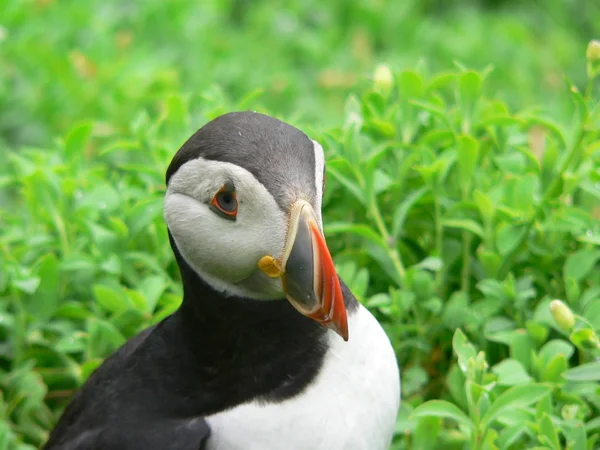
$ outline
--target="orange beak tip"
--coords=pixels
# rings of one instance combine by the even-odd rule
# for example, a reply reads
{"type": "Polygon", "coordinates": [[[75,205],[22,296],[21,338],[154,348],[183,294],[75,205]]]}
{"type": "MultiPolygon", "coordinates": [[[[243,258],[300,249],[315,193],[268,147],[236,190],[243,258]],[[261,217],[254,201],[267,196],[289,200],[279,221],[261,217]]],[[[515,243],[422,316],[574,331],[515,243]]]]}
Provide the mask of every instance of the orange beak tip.
{"type": "Polygon", "coordinates": [[[346,322],[341,323],[339,327],[337,324],[332,323],[328,324],[327,327],[336,332],[343,340],[347,342],[349,339],[347,324],[347,322],[346,322]]]}

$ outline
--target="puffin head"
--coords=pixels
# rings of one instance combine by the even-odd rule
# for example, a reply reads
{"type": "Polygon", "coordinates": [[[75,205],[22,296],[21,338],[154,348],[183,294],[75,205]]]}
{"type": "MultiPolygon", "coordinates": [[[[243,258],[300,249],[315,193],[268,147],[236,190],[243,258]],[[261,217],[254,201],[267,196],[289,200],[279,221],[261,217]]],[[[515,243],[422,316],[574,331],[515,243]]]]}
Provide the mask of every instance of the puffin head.
{"type": "Polygon", "coordinates": [[[347,315],[340,282],[324,238],[321,211],[325,165],[322,147],[299,130],[272,117],[253,112],[234,112],[220,116],[205,125],[189,138],[173,158],[166,175],[167,188],[164,215],[176,250],[194,272],[223,297],[240,297],[257,301],[277,301],[285,298],[302,314],[337,332],[344,340],[348,339],[347,315]]]}

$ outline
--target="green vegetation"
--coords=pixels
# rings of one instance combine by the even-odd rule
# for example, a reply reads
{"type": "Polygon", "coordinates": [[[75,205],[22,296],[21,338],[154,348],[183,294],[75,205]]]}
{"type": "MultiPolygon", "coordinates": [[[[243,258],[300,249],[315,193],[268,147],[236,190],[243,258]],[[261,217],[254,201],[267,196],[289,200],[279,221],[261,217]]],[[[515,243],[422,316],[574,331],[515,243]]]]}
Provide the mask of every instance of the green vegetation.
{"type": "Polygon", "coordinates": [[[438,1],[230,1],[152,0],[135,4],[94,1],[10,0],[0,6],[0,450],[38,448],[70,396],[102,360],[128,338],[172,312],[180,302],[181,290],[162,215],[165,170],[170,158],[188,136],[210,118],[234,109],[258,109],[292,122],[324,145],[328,160],[325,212],[326,234],[340,272],[358,298],[378,316],[392,340],[402,367],[403,400],[393,449],[595,449],[600,443],[600,326],[600,51],[587,41],[600,35],[600,6],[595,2],[550,2],[543,8],[527,2],[463,2],[460,8],[438,1]]]}

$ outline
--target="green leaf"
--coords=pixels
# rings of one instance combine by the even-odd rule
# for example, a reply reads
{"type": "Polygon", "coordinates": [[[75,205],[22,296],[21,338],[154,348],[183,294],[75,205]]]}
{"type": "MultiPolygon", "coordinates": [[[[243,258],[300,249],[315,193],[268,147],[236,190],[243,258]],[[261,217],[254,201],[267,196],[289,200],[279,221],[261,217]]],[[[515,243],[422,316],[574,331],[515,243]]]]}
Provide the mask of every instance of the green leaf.
{"type": "Polygon", "coordinates": [[[517,248],[522,243],[528,228],[526,225],[519,225],[509,224],[500,228],[496,238],[496,245],[498,250],[501,255],[507,255],[517,248]]]}
{"type": "Polygon", "coordinates": [[[557,430],[552,421],[550,417],[547,413],[543,413],[542,417],[538,420],[539,426],[540,434],[546,438],[546,443],[551,446],[552,450],[561,450],[561,448],[557,430]]]}
{"type": "Polygon", "coordinates": [[[109,322],[99,319],[88,319],[88,358],[104,358],[113,352],[125,342],[124,336],[109,322]]]}
{"type": "Polygon", "coordinates": [[[562,354],[556,354],[541,370],[540,381],[547,382],[557,383],[562,384],[562,375],[568,368],[568,361],[566,357],[562,354]]]}
{"type": "Polygon", "coordinates": [[[582,422],[573,420],[567,422],[563,427],[563,431],[566,438],[567,444],[567,450],[587,450],[586,440],[587,441],[586,431],[582,422]]]}
{"type": "Polygon", "coordinates": [[[510,354],[512,358],[520,362],[526,370],[529,370],[531,365],[531,355],[535,348],[535,343],[531,337],[522,329],[517,329],[512,333],[509,346],[510,350],[510,354]]]}
{"type": "Polygon", "coordinates": [[[384,293],[378,293],[366,300],[365,304],[369,309],[385,307],[390,306],[391,300],[389,295],[384,293]]]}
{"type": "Polygon", "coordinates": [[[600,330],[600,298],[596,298],[589,302],[585,308],[582,315],[585,319],[589,321],[590,325],[595,329],[600,330]]]}
{"type": "Polygon", "coordinates": [[[526,383],[532,380],[531,376],[527,372],[523,366],[519,361],[512,359],[506,359],[492,367],[492,372],[498,376],[498,385],[512,386],[523,383],[526,383]]]}
{"type": "Polygon", "coordinates": [[[110,274],[118,276],[121,275],[122,269],[121,261],[117,255],[112,254],[100,265],[101,269],[106,272],[110,274]]]}
{"type": "Polygon", "coordinates": [[[493,401],[492,405],[482,419],[481,422],[482,427],[486,428],[495,420],[503,414],[508,411],[515,408],[523,408],[537,401],[542,397],[550,392],[550,388],[544,385],[531,383],[533,384],[523,384],[510,388],[493,401]]]}
{"type": "Polygon", "coordinates": [[[333,234],[331,235],[347,233],[356,235],[363,238],[372,243],[385,249],[388,248],[387,247],[383,239],[371,228],[366,225],[358,224],[336,223],[335,223],[324,226],[326,234],[333,234]]]}
{"type": "Polygon", "coordinates": [[[582,280],[588,275],[600,258],[600,250],[580,250],[568,256],[565,263],[564,270],[564,279],[572,278],[578,281],[582,280]]]}
{"type": "Polygon", "coordinates": [[[452,343],[454,351],[458,357],[458,362],[460,367],[462,371],[466,374],[468,370],[468,362],[470,358],[476,358],[476,351],[472,344],[470,343],[465,335],[460,328],[455,331],[452,343]]]}
{"type": "Polygon", "coordinates": [[[80,368],[81,372],[81,383],[85,382],[94,371],[102,364],[103,360],[102,358],[93,358],[89,359],[82,364],[80,368]]]}
{"type": "Polygon", "coordinates": [[[472,428],[473,424],[469,417],[455,405],[449,402],[442,400],[431,400],[415,408],[410,415],[411,419],[415,419],[425,417],[437,417],[451,419],[459,423],[472,428]]]}
{"type": "Polygon", "coordinates": [[[446,111],[442,108],[435,104],[430,103],[422,101],[410,100],[409,102],[410,104],[418,107],[418,108],[428,112],[445,122],[447,121],[446,115],[446,111]]]}
{"type": "Polygon", "coordinates": [[[424,91],[424,84],[422,79],[420,75],[413,71],[406,70],[401,72],[398,76],[397,81],[399,96],[403,99],[421,97],[424,91]]]}
{"type": "Polygon", "coordinates": [[[479,152],[479,144],[477,140],[471,136],[461,136],[458,138],[457,157],[459,176],[459,181],[461,186],[464,191],[468,190],[472,183],[479,152]]]}
{"type": "Polygon", "coordinates": [[[441,427],[441,418],[427,416],[419,419],[417,427],[414,433],[414,438],[412,443],[414,450],[436,450],[438,447],[437,442],[441,427]]]}
{"type": "Polygon", "coordinates": [[[498,126],[502,127],[515,126],[523,126],[524,124],[521,119],[510,116],[503,116],[499,115],[497,116],[489,117],[483,120],[477,124],[479,128],[480,127],[498,126]]]}
{"type": "Polygon", "coordinates": [[[120,313],[124,311],[128,308],[128,304],[124,295],[120,292],[110,287],[103,285],[93,285],[92,290],[96,301],[105,311],[112,313],[120,313]]]}
{"type": "Polygon", "coordinates": [[[167,284],[164,278],[160,276],[149,276],[143,280],[138,288],[142,293],[145,299],[146,304],[147,308],[146,311],[153,312],[160,297],[166,288],[167,284]]]}
{"type": "Polygon", "coordinates": [[[540,185],[539,187],[539,180],[537,176],[533,174],[526,174],[516,179],[513,185],[511,206],[524,212],[529,212],[537,203],[537,199],[539,196],[540,185]]]}
{"type": "Polygon", "coordinates": [[[549,330],[547,326],[543,324],[533,321],[529,320],[525,322],[528,335],[532,338],[535,344],[536,348],[542,345],[547,341],[549,330]]]}
{"type": "Polygon", "coordinates": [[[473,197],[482,217],[483,220],[487,222],[493,219],[495,207],[490,197],[481,191],[477,190],[474,190],[473,197]]]}
{"type": "Polygon", "coordinates": [[[95,211],[100,211],[111,212],[120,208],[121,204],[121,198],[117,190],[112,186],[106,183],[104,184],[100,184],[94,187],[94,189],[84,194],[78,206],[82,208],[88,208],[95,211]]]}
{"type": "Polygon", "coordinates": [[[79,333],[75,334],[71,334],[63,337],[57,341],[54,345],[54,349],[61,353],[75,353],[84,352],[86,348],[86,342],[83,333],[79,333]]]}
{"type": "Polygon", "coordinates": [[[540,399],[536,406],[536,419],[539,419],[545,413],[549,415],[552,414],[552,401],[551,396],[545,396],[540,399]]]}
{"type": "Polygon", "coordinates": [[[444,72],[433,76],[429,81],[427,88],[428,91],[436,91],[446,87],[450,84],[455,83],[457,76],[455,73],[444,72]]]}
{"type": "Polygon", "coordinates": [[[567,277],[564,281],[567,301],[571,304],[576,304],[578,301],[581,294],[581,289],[579,285],[579,282],[572,277],[567,277]]]}
{"type": "Polygon", "coordinates": [[[128,303],[130,305],[140,314],[149,314],[153,311],[149,311],[147,302],[143,293],[139,291],[130,289],[126,289],[125,292],[128,303]]]}
{"type": "Polygon", "coordinates": [[[514,443],[518,440],[521,435],[525,433],[526,427],[524,424],[520,423],[520,424],[510,426],[503,429],[500,433],[498,440],[498,445],[501,450],[508,450],[512,448],[514,443]]]}
{"type": "Polygon", "coordinates": [[[530,128],[535,125],[539,125],[547,129],[551,133],[559,140],[559,146],[564,148],[568,146],[566,139],[559,125],[552,120],[544,118],[538,117],[527,117],[527,127],[530,128]]]}
{"type": "Polygon", "coordinates": [[[477,102],[480,96],[482,81],[481,76],[476,72],[472,71],[468,71],[459,77],[458,86],[461,111],[464,119],[470,121],[472,118],[476,102],[477,102]]]}
{"type": "Polygon", "coordinates": [[[429,377],[426,371],[422,367],[418,366],[412,366],[402,371],[402,389],[403,397],[408,397],[420,391],[423,386],[429,381],[429,377]]]}
{"type": "Polygon", "coordinates": [[[590,328],[580,328],[582,329],[577,329],[572,332],[569,337],[570,341],[579,348],[583,350],[590,350],[592,351],[600,349],[600,340],[597,334],[590,328]]]}
{"type": "Polygon", "coordinates": [[[174,94],[170,94],[166,99],[166,117],[168,121],[174,124],[184,126],[187,124],[189,119],[187,102],[182,95],[174,94]]]}
{"type": "Polygon", "coordinates": [[[403,199],[395,210],[392,223],[392,235],[397,238],[400,236],[409,211],[429,190],[427,187],[422,187],[414,191],[413,191],[403,199]]]}
{"type": "Polygon", "coordinates": [[[54,316],[56,317],[69,319],[76,320],[81,320],[87,318],[91,313],[82,303],[74,301],[69,301],[61,304],[57,309],[54,316]]]}
{"type": "Polygon", "coordinates": [[[364,191],[361,188],[357,182],[351,179],[345,175],[340,171],[334,168],[331,163],[327,167],[327,174],[330,175],[340,183],[351,194],[364,206],[368,205],[367,204],[367,198],[364,191]]]}
{"type": "Polygon", "coordinates": [[[261,87],[255,89],[250,91],[243,97],[238,102],[238,110],[255,109],[251,106],[256,103],[257,99],[264,95],[265,89],[261,87]]]}
{"type": "Polygon", "coordinates": [[[372,184],[373,194],[378,195],[388,191],[393,184],[393,180],[382,170],[376,169],[373,174],[372,184]]]}
{"type": "MultiPolygon", "coordinates": [[[[494,252],[486,251],[481,251],[478,255],[479,260],[481,263],[485,272],[486,276],[492,278],[496,277],[502,265],[503,260],[502,256],[494,252]]],[[[485,245],[488,245],[487,241],[485,245]]]]}
{"type": "Polygon", "coordinates": [[[85,122],[80,124],[79,124],[70,129],[65,138],[65,153],[70,160],[79,155],[84,154],[93,129],[93,124],[90,122],[85,122]]]}
{"type": "Polygon", "coordinates": [[[461,292],[454,292],[446,303],[442,317],[443,324],[449,329],[456,329],[464,325],[468,320],[475,320],[468,306],[469,304],[469,298],[465,292],[459,291],[461,292]]]}
{"type": "Polygon", "coordinates": [[[159,322],[176,311],[180,306],[182,301],[181,297],[171,294],[163,294],[160,307],[155,315],[152,320],[152,324],[155,324],[159,322]]]}
{"type": "Polygon", "coordinates": [[[585,428],[588,433],[590,433],[594,431],[600,430],[600,416],[591,419],[585,424],[585,428]]]}
{"type": "Polygon", "coordinates": [[[582,382],[593,381],[600,381],[600,361],[594,361],[594,362],[583,364],[568,370],[563,373],[564,378],[570,381],[582,382]]]}
{"type": "Polygon", "coordinates": [[[441,269],[443,265],[443,261],[437,257],[430,256],[411,267],[414,268],[430,270],[435,272],[441,269]]]}
{"type": "Polygon", "coordinates": [[[35,293],[27,303],[29,312],[36,320],[43,321],[51,317],[56,311],[58,307],[60,299],[59,288],[59,283],[61,279],[59,275],[59,259],[53,254],[48,254],[41,257],[38,263],[39,265],[37,273],[40,279],[40,283],[35,293]]]}
{"type": "Polygon", "coordinates": [[[127,218],[127,223],[131,236],[134,236],[142,230],[147,228],[156,219],[162,215],[164,200],[160,198],[158,199],[151,199],[140,202],[134,206],[131,210],[128,211],[127,218]]]}
{"type": "Polygon", "coordinates": [[[133,336],[139,332],[142,327],[146,324],[146,321],[149,316],[136,309],[129,309],[111,317],[110,322],[124,337],[128,338],[133,336]]]}
{"type": "Polygon", "coordinates": [[[468,406],[466,393],[465,390],[465,377],[463,373],[457,364],[453,363],[446,377],[446,384],[451,395],[453,401],[463,410],[467,410],[468,406]]]}
{"type": "MultiPolygon", "coordinates": [[[[526,168],[526,162],[524,157],[521,153],[510,153],[499,155],[494,156],[493,160],[498,166],[501,171],[507,174],[511,174],[519,176],[523,176],[526,168]]],[[[514,178],[509,178],[510,181],[514,182],[517,180],[514,178]]]]}
{"type": "Polygon", "coordinates": [[[496,441],[498,437],[498,433],[496,430],[492,429],[488,429],[484,436],[484,438],[481,447],[482,450],[499,450],[498,446],[496,445],[496,441]]]}
{"type": "Polygon", "coordinates": [[[396,134],[396,128],[393,123],[383,120],[376,118],[372,118],[364,122],[363,129],[365,132],[370,133],[377,137],[390,139],[394,138],[396,134]]]}
{"type": "Polygon", "coordinates": [[[579,113],[579,118],[580,126],[584,126],[588,119],[589,113],[587,104],[583,96],[579,90],[576,86],[569,82],[568,83],[568,88],[570,92],[572,98],[577,107],[578,115],[579,113]]]}
{"type": "Polygon", "coordinates": [[[567,360],[571,358],[575,350],[572,344],[564,340],[558,339],[553,339],[544,344],[540,350],[539,354],[544,362],[547,363],[553,358],[558,355],[562,354],[567,360]]]}
{"type": "Polygon", "coordinates": [[[484,237],[484,232],[482,227],[476,222],[472,220],[468,219],[442,219],[441,223],[445,227],[462,229],[463,230],[469,231],[478,236],[482,238],[484,237]]]}

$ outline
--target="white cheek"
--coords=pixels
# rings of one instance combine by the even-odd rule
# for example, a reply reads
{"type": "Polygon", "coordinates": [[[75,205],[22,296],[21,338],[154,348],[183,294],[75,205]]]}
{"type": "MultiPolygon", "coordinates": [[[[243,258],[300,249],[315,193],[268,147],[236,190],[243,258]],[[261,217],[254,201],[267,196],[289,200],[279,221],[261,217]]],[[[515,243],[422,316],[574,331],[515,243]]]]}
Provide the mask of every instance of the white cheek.
{"type": "Polygon", "coordinates": [[[169,194],[165,204],[165,218],[183,256],[194,268],[228,280],[235,283],[247,278],[255,271],[258,260],[268,254],[279,255],[284,237],[279,228],[285,228],[285,224],[267,217],[246,217],[242,213],[236,221],[224,219],[196,200],[181,194],[169,194]]]}
{"type": "Polygon", "coordinates": [[[203,204],[190,197],[179,194],[172,194],[167,197],[165,205],[165,215],[170,229],[182,255],[195,270],[199,270],[213,276],[229,278],[233,281],[244,278],[244,269],[247,268],[246,257],[249,248],[244,248],[244,243],[235,237],[237,233],[233,226],[234,222],[220,217],[203,204]],[[239,248],[239,257],[233,257],[235,247],[239,248]]]}
{"type": "MultiPolygon", "coordinates": [[[[196,160],[194,164],[188,163],[174,175],[175,179],[171,181],[166,195],[164,215],[179,252],[197,274],[217,290],[235,295],[259,299],[280,298],[283,294],[280,280],[269,278],[258,269],[257,263],[264,255],[280,255],[284,244],[287,222],[285,213],[279,209],[274,199],[263,186],[247,172],[236,166],[228,167],[229,173],[235,175],[236,187],[238,194],[238,215],[235,221],[227,220],[211,210],[205,200],[207,191],[212,196],[221,181],[213,175],[208,177],[203,172],[205,162],[196,160]],[[195,183],[189,183],[191,178],[195,178],[195,183]]],[[[214,166],[214,162],[206,162],[209,167],[214,166]]],[[[219,170],[224,168],[219,164],[219,170]]]]}

